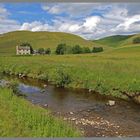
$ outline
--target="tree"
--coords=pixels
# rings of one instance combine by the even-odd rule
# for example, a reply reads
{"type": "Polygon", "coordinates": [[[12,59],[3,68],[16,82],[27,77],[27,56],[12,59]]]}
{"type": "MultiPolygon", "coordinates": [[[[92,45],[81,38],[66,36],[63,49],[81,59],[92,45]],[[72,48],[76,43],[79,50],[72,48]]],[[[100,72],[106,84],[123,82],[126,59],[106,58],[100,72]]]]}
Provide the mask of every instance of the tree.
{"type": "Polygon", "coordinates": [[[45,51],[44,48],[39,48],[38,51],[39,54],[44,54],[45,51]]]}
{"type": "Polygon", "coordinates": [[[19,45],[21,46],[27,46],[31,47],[31,44],[27,42],[24,42],[19,45]]]}
{"type": "Polygon", "coordinates": [[[58,44],[58,45],[55,52],[57,55],[62,55],[66,53],[66,44],[58,44]]]}
{"type": "Polygon", "coordinates": [[[33,53],[33,49],[30,43],[26,42],[24,42],[19,45],[23,47],[24,47],[28,46],[26,47],[30,47],[31,51],[31,53],[33,53]]]}
{"type": "Polygon", "coordinates": [[[103,50],[103,48],[101,47],[93,47],[92,52],[95,53],[102,52],[103,50]]]}
{"type": "Polygon", "coordinates": [[[91,49],[90,51],[89,47],[83,47],[82,50],[83,48],[83,53],[91,53],[91,49]]]}
{"type": "Polygon", "coordinates": [[[82,49],[79,45],[75,45],[72,49],[72,53],[74,54],[78,54],[82,53],[82,49]]]}
{"type": "Polygon", "coordinates": [[[138,38],[134,38],[133,41],[134,44],[140,43],[140,37],[136,37],[138,38]]]}
{"type": "Polygon", "coordinates": [[[51,53],[51,49],[49,48],[48,47],[45,51],[45,54],[50,54],[51,53]]]}

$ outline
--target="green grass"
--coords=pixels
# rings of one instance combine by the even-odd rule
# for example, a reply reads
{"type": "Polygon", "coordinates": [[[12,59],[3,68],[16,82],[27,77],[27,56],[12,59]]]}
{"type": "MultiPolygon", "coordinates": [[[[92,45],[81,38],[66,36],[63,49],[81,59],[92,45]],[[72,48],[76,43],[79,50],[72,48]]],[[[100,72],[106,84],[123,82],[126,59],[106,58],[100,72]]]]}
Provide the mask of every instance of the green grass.
{"type": "Polygon", "coordinates": [[[125,47],[116,49],[101,53],[95,54],[70,55],[58,56],[54,55],[46,56],[14,56],[0,57],[0,72],[17,75],[20,73],[22,73],[29,77],[46,80],[46,81],[50,81],[54,84],[61,86],[76,88],[83,88],[95,90],[101,94],[110,95],[121,98],[126,98],[126,96],[122,94],[122,91],[126,91],[130,94],[134,94],[138,91],[140,91],[140,73],[139,75],[140,69],[140,46],[133,46],[129,47],[125,47]]]}
{"type": "Polygon", "coordinates": [[[97,46],[96,43],[94,43],[91,41],[86,40],[76,35],[67,33],[57,32],[39,32],[21,31],[15,31],[17,32],[12,32],[4,34],[3,33],[0,37],[0,55],[8,55],[15,54],[16,52],[16,46],[21,43],[25,42],[29,42],[32,45],[33,49],[42,48],[51,48],[52,52],[53,50],[53,53],[58,44],[63,43],[67,43],[65,44],[73,46],[77,44],[81,46],[82,47],[88,47],[92,48],[93,46],[97,46]]]}
{"type": "Polygon", "coordinates": [[[76,137],[80,136],[80,134],[76,129],[62,121],[61,119],[57,119],[50,115],[49,111],[46,110],[38,106],[36,106],[30,103],[24,99],[16,96],[15,96],[12,91],[13,90],[0,88],[0,137],[76,137]]]}

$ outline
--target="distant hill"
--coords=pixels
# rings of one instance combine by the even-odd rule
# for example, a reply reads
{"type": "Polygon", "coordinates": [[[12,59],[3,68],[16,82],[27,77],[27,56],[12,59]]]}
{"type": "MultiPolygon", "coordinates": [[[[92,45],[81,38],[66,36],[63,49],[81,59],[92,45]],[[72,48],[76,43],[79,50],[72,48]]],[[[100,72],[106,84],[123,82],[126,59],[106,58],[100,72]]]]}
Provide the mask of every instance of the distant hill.
{"type": "Polygon", "coordinates": [[[126,55],[130,55],[134,54],[135,55],[139,55],[140,53],[140,34],[136,34],[132,35],[118,35],[106,37],[98,40],[94,40],[94,42],[101,44],[103,44],[108,47],[109,47],[111,51],[108,53],[111,55],[116,55],[121,54],[126,55]],[[139,39],[139,43],[134,43],[134,41],[137,37],[139,39]]]}
{"type": "Polygon", "coordinates": [[[116,36],[111,36],[103,38],[98,40],[94,40],[94,42],[98,43],[103,44],[109,47],[120,47],[120,45],[121,45],[127,40],[130,38],[136,36],[134,35],[114,35],[116,36]]]}
{"type": "Polygon", "coordinates": [[[81,46],[81,47],[85,47],[84,46],[92,48],[94,46],[101,46],[97,44],[99,43],[95,43],[91,41],[89,41],[84,39],[79,36],[73,34],[58,32],[40,32],[22,31],[14,31],[16,32],[11,32],[0,35],[0,54],[6,54],[4,55],[11,54],[15,54],[16,51],[15,46],[23,42],[28,42],[32,45],[33,49],[42,48],[48,48],[48,47],[54,50],[59,43],[65,43],[72,46],[77,44],[81,46]]]}

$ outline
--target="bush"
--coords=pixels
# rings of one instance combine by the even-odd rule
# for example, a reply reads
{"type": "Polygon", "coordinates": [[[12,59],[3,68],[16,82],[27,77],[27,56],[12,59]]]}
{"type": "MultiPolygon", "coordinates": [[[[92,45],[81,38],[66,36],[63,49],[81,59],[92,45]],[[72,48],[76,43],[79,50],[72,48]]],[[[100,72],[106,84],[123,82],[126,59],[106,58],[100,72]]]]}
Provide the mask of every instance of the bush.
{"type": "Polygon", "coordinates": [[[39,54],[44,54],[45,51],[44,48],[39,48],[38,51],[39,54]]]}
{"type": "Polygon", "coordinates": [[[133,39],[133,44],[135,44],[140,43],[140,37],[136,37],[138,38],[133,39]]]}
{"type": "Polygon", "coordinates": [[[58,45],[55,52],[57,55],[62,55],[66,53],[66,44],[58,44],[58,45]]]}
{"type": "Polygon", "coordinates": [[[82,50],[83,48],[83,53],[91,53],[91,50],[87,47],[83,47],[82,50]]]}
{"type": "Polygon", "coordinates": [[[64,87],[71,83],[72,80],[71,79],[70,75],[69,75],[61,69],[58,69],[57,71],[56,84],[58,87],[64,87]]]}
{"type": "Polygon", "coordinates": [[[48,47],[45,51],[45,54],[50,54],[51,53],[51,49],[49,48],[48,47]]]}
{"type": "Polygon", "coordinates": [[[101,47],[93,47],[93,48],[92,52],[95,53],[102,52],[103,50],[103,48],[101,47]]]}
{"type": "Polygon", "coordinates": [[[75,45],[72,49],[72,53],[74,54],[78,54],[82,53],[82,49],[79,45],[75,45]]]}
{"type": "Polygon", "coordinates": [[[87,53],[91,53],[91,50],[87,47],[83,47],[83,48],[79,46],[81,45],[76,45],[72,47],[68,45],[64,44],[58,44],[58,45],[55,52],[57,55],[70,54],[76,54],[87,53]]]}

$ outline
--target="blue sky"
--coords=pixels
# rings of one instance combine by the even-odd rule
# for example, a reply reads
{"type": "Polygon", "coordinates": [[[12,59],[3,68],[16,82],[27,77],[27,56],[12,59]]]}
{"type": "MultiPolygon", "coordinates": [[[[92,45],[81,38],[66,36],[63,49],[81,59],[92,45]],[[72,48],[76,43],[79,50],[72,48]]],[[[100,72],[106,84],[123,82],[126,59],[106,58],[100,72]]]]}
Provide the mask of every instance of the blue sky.
{"type": "Polygon", "coordinates": [[[140,32],[140,9],[139,11],[140,3],[126,3],[128,4],[122,3],[0,3],[0,33],[4,33],[12,31],[20,30],[41,31],[51,31],[66,32],[75,34],[79,35],[84,38],[91,39],[101,38],[106,36],[118,34],[131,34],[140,32]]]}
{"type": "Polygon", "coordinates": [[[51,21],[51,20],[53,17],[54,16],[50,14],[43,10],[42,11],[41,4],[39,3],[32,3],[34,4],[28,3],[22,3],[24,4],[19,3],[15,4],[11,3],[9,4],[5,4],[5,8],[11,13],[9,16],[10,19],[18,20],[20,23],[29,22],[35,21],[37,20],[43,22],[47,20],[47,21],[51,21]]]}

